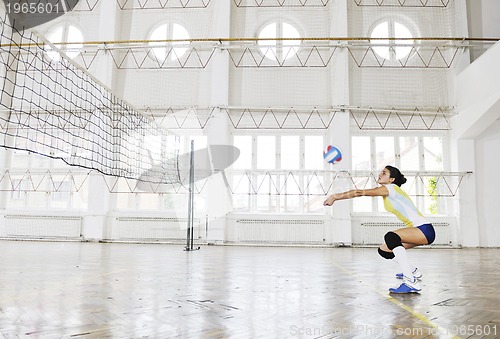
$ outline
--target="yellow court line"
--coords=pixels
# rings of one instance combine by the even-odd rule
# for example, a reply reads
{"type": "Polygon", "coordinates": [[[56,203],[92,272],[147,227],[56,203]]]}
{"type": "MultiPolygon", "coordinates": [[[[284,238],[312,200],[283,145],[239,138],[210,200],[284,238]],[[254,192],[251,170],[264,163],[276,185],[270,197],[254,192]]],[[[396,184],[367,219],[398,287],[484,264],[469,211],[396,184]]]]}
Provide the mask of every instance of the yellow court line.
{"type": "Polygon", "coordinates": [[[400,301],[374,288],[368,284],[364,282],[360,277],[346,269],[336,262],[332,261],[334,265],[345,273],[360,281],[363,285],[367,287],[403,309],[426,324],[430,327],[437,329],[442,334],[448,334],[450,338],[457,339],[462,339],[455,335],[449,333],[449,330],[438,325],[420,313],[414,310],[400,301]]]}

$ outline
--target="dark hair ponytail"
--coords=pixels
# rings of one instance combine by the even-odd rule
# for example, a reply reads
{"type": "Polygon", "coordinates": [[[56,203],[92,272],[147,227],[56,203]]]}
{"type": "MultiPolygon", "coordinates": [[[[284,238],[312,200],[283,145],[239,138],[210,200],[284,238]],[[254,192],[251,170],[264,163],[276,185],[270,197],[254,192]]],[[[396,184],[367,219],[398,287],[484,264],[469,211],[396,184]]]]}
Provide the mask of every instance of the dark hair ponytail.
{"type": "Polygon", "coordinates": [[[407,180],[398,168],[391,166],[387,165],[385,168],[390,171],[390,178],[394,178],[395,179],[393,183],[397,185],[398,186],[400,186],[407,182],[407,180]]]}

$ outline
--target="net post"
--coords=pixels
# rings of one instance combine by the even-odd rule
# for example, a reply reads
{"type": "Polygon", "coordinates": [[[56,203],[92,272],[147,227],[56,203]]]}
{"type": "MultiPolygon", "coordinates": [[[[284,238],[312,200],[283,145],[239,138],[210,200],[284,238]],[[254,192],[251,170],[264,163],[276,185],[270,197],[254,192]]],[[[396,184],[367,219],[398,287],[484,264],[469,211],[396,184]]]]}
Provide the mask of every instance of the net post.
{"type": "Polygon", "coordinates": [[[194,140],[191,140],[190,155],[190,160],[189,183],[188,208],[187,232],[185,252],[186,251],[200,250],[201,247],[193,248],[194,238],[193,221],[194,211],[194,140]]]}

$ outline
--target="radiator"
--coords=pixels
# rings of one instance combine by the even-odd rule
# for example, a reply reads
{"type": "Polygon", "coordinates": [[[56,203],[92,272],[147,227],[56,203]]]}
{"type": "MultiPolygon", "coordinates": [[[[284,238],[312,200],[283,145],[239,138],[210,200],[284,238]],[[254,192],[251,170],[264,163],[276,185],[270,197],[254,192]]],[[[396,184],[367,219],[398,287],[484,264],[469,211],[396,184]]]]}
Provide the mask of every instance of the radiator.
{"type": "MultiPolygon", "coordinates": [[[[153,218],[149,217],[117,217],[115,227],[116,227],[115,240],[177,240],[186,239],[187,233],[187,218],[173,218],[157,217],[153,218]]],[[[194,219],[193,224],[195,225],[193,229],[194,230],[193,239],[200,239],[200,228],[198,225],[200,220],[194,219]]]]}
{"type": "Polygon", "coordinates": [[[4,215],[4,222],[0,232],[1,236],[4,237],[25,239],[44,238],[53,238],[76,239],[81,237],[82,218],[77,216],[55,216],[25,215],[4,215]]]}
{"type": "Polygon", "coordinates": [[[273,220],[251,219],[238,219],[236,222],[229,225],[226,234],[226,241],[230,242],[267,243],[314,244],[325,243],[324,228],[324,220],[313,220],[287,219],[273,220]]]}
{"type": "MultiPolygon", "coordinates": [[[[384,235],[389,231],[404,227],[403,223],[389,222],[362,222],[359,230],[353,232],[353,244],[358,245],[380,245],[384,240],[384,235]]],[[[435,242],[430,246],[450,246],[454,245],[453,242],[451,228],[450,224],[445,222],[440,222],[434,223],[431,224],[434,226],[436,233],[436,237],[435,242]]]]}

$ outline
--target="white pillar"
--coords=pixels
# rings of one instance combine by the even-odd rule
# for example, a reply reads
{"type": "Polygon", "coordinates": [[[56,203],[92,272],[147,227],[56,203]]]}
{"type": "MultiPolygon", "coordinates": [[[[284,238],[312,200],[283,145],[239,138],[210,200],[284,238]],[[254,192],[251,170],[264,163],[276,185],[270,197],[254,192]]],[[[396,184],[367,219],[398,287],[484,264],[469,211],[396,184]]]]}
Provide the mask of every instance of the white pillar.
{"type": "MultiPolygon", "coordinates": [[[[99,10],[101,14],[99,16],[99,41],[113,41],[117,40],[117,36],[121,28],[120,14],[121,16],[122,11],[118,6],[117,1],[101,1],[99,4],[99,10]]],[[[98,77],[101,82],[110,88],[114,89],[115,66],[112,58],[108,55],[102,55],[99,59],[98,77]]]]}
{"type": "MultiPolygon", "coordinates": [[[[225,238],[226,217],[226,213],[230,211],[232,197],[228,192],[221,174],[217,174],[210,179],[207,189],[207,199],[208,229],[206,241],[211,242],[223,242],[225,238]]],[[[210,63],[211,71],[211,90],[210,107],[228,106],[229,75],[229,55],[224,51],[215,51],[210,63]]],[[[229,145],[230,134],[229,129],[230,124],[226,113],[216,108],[204,131],[207,137],[208,145],[229,145]]],[[[211,28],[212,36],[226,38],[230,37],[231,0],[219,0],[213,3],[214,9],[214,17],[211,28]]],[[[201,233],[205,236],[205,231],[201,233]]]]}
{"type": "MultiPolygon", "coordinates": [[[[350,189],[350,180],[346,173],[351,171],[350,138],[350,117],[349,112],[336,112],[333,120],[328,132],[328,137],[331,144],[339,148],[342,152],[343,160],[335,165],[330,166],[330,169],[339,173],[330,193],[336,193],[350,189]]],[[[330,227],[327,226],[326,239],[329,243],[350,245],[352,241],[351,210],[351,201],[339,201],[333,205],[330,212],[331,222],[330,227]]],[[[335,54],[335,58],[330,69],[331,75],[331,103],[334,107],[349,104],[349,56],[347,50],[335,54]]],[[[332,19],[331,36],[348,36],[348,18],[347,1],[336,1],[332,3],[331,10],[332,19]]]]}
{"type": "Polygon", "coordinates": [[[112,201],[111,194],[104,184],[103,176],[99,173],[93,171],[89,179],[89,194],[88,209],[84,216],[82,232],[83,238],[89,240],[102,240],[107,233],[108,222],[111,202],[112,201]]]}
{"type": "MultiPolygon", "coordinates": [[[[94,240],[100,240],[106,237],[107,234],[112,234],[110,216],[116,204],[116,196],[110,192],[106,185],[103,177],[100,173],[94,172],[89,179],[88,210],[84,217],[82,234],[85,239],[94,240]]],[[[99,4],[99,10],[101,14],[99,17],[99,40],[104,41],[114,41],[116,37],[116,31],[119,27],[118,13],[121,13],[116,1],[101,1],[99,4]]],[[[114,66],[112,58],[103,55],[99,61],[98,74],[99,80],[106,86],[112,89],[115,72],[114,66]]]]}
{"type": "Polygon", "coordinates": [[[457,171],[462,172],[473,172],[464,178],[460,186],[459,193],[459,224],[458,241],[465,247],[475,247],[479,246],[479,236],[480,228],[478,214],[476,194],[477,195],[475,174],[476,175],[475,143],[473,139],[458,139],[453,142],[453,146],[457,148],[452,151],[456,156],[456,161],[457,171]]]}
{"type": "MultiPolygon", "coordinates": [[[[334,122],[329,131],[332,144],[338,147],[342,152],[343,160],[335,165],[331,165],[331,169],[337,173],[336,178],[333,183],[331,193],[337,193],[346,191],[351,189],[351,181],[348,172],[350,172],[350,132],[349,128],[350,122],[350,117],[348,112],[339,112],[335,117],[334,122]]],[[[332,207],[330,212],[332,222],[331,224],[329,242],[337,244],[343,244],[350,245],[352,241],[351,208],[351,200],[337,201],[332,207]]]]}

